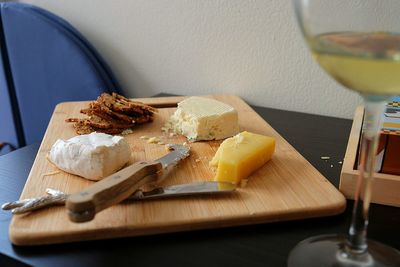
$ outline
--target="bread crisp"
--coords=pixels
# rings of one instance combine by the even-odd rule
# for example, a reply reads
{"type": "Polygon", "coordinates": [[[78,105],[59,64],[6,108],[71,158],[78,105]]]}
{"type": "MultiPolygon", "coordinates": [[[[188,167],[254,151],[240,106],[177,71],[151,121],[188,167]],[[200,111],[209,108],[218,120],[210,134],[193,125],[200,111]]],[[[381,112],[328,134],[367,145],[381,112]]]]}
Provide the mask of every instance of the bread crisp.
{"type": "Polygon", "coordinates": [[[157,109],[137,101],[133,101],[123,96],[116,93],[109,94],[107,93],[103,93],[96,99],[98,100],[89,103],[89,108],[82,109],[80,112],[88,116],[88,118],[67,118],[65,122],[72,123],[75,129],[77,134],[88,134],[92,132],[100,132],[108,134],[120,134],[128,129],[132,129],[137,124],[152,122],[154,114],[157,112],[157,109]]]}

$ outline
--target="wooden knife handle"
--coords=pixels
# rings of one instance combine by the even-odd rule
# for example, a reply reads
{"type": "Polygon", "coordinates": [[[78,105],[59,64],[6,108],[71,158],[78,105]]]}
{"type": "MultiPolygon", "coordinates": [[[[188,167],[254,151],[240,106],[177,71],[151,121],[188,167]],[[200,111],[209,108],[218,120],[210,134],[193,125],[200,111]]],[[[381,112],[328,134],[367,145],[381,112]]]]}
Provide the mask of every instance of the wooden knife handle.
{"type": "Polygon", "coordinates": [[[141,186],[146,183],[156,179],[157,173],[162,167],[161,163],[157,162],[148,162],[140,161],[129,166],[97,182],[78,193],[70,195],[67,199],[66,206],[70,220],[76,222],[84,222],[92,220],[97,212],[118,203],[127,198],[141,186]]]}

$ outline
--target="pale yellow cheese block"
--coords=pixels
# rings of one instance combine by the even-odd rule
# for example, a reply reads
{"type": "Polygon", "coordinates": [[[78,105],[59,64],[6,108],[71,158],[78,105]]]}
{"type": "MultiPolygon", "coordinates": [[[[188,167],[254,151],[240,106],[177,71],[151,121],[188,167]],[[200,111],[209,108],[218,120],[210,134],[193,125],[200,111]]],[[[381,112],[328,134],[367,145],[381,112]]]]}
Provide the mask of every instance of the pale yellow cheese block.
{"type": "Polygon", "coordinates": [[[275,149],[275,139],[271,137],[252,133],[245,131],[233,137],[227,139],[222,142],[215,155],[211,161],[210,166],[217,167],[215,180],[220,181],[231,182],[237,184],[242,180],[258,169],[271,159],[275,149]]]}

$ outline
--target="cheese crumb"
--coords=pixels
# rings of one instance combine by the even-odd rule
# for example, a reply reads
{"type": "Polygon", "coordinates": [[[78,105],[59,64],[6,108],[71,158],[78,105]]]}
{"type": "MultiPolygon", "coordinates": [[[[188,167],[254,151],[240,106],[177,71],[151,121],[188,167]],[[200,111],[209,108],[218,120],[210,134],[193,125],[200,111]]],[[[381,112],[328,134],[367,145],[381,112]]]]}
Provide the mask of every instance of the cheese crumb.
{"type": "Polygon", "coordinates": [[[144,135],[145,136],[141,136],[140,139],[149,139],[149,137],[144,135]]]}
{"type": "Polygon", "coordinates": [[[238,144],[239,144],[243,142],[244,141],[244,137],[243,135],[239,133],[239,135],[238,133],[235,137],[234,135],[235,143],[238,144]]]}
{"type": "Polygon", "coordinates": [[[166,133],[170,131],[171,130],[173,130],[173,127],[170,121],[167,121],[163,127],[161,127],[161,130],[166,133]]]}
{"type": "Polygon", "coordinates": [[[126,129],[122,131],[121,135],[127,135],[133,133],[133,130],[131,129],[126,129]]]}
{"type": "Polygon", "coordinates": [[[161,141],[156,137],[152,137],[148,139],[147,142],[147,143],[151,143],[156,144],[161,141]]]}

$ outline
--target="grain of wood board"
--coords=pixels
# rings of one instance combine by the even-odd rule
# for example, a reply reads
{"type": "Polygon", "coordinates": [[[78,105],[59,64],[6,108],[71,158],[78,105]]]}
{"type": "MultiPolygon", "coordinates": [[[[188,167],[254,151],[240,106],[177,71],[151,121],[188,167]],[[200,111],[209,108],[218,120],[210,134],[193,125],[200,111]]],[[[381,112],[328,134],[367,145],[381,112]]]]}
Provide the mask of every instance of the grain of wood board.
{"type": "MultiPolygon", "coordinates": [[[[250,176],[247,185],[233,194],[214,196],[202,196],[122,203],[100,212],[93,221],[79,224],[69,221],[64,207],[53,207],[23,215],[14,216],[10,225],[10,240],[17,245],[36,245],[153,234],[269,222],[333,215],[342,212],[345,208],[345,197],[283,138],[248,105],[240,97],[229,95],[207,96],[229,104],[238,110],[240,130],[276,137],[276,150],[272,160],[250,176]]],[[[45,157],[57,138],[67,139],[76,135],[72,126],[63,121],[69,117],[84,116],[79,113],[80,109],[86,107],[88,102],[67,102],[57,105],[20,198],[26,198],[44,195],[45,189],[49,187],[61,190],[67,193],[78,192],[92,183],[82,178],[63,172],[52,175],[43,175],[58,170],[45,157]]],[[[153,122],[135,127],[133,133],[126,136],[132,150],[133,161],[155,159],[167,153],[163,145],[147,143],[141,136],[158,137],[165,143],[182,143],[187,140],[181,136],[170,136],[161,132],[161,128],[175,110],[174,106],[185,97],[158,98],[138,99],[146,103],[161,106],[169,106],[169,108],[160,108],[153,122]]],[[[213,180],[214,174],[208,164],[222,141],[191,142],[191,155],[178,165],[162,185],[168,185],[198,181],[213,180]]]]}

